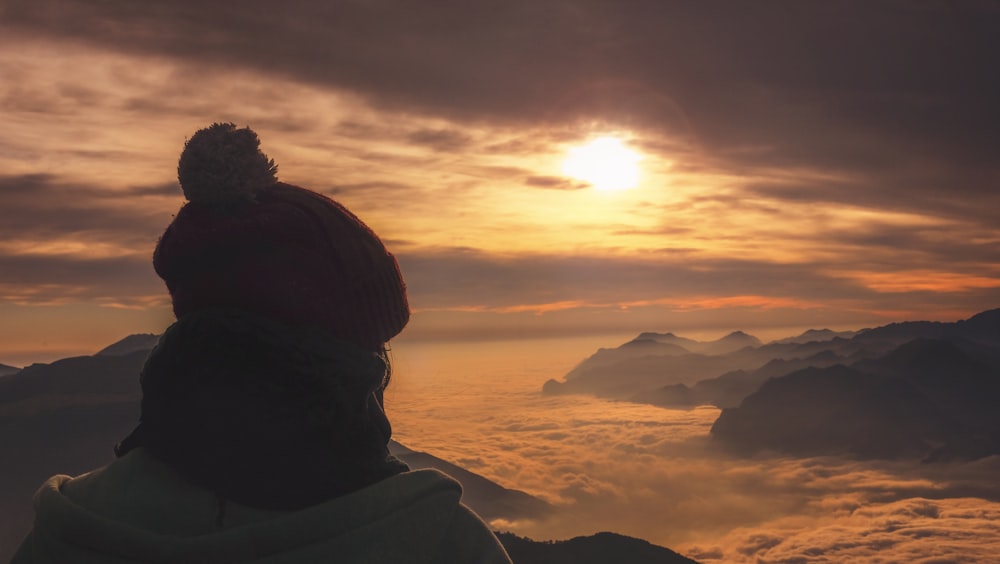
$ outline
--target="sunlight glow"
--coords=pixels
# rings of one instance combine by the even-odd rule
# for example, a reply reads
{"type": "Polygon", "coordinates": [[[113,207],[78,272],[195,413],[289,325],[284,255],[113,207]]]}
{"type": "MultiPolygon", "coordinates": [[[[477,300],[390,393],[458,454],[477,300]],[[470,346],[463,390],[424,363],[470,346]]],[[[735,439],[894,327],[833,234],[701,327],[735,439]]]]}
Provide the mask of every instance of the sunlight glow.
{"type": "Polygon", "coordinates": [[[563,174],[592,184],[597,190],[608,191],[624,190],[635,187],[639,182],[640,170],[638,164],[642,159],[641,155],[627,148],[619,138],[604,136],[595,139],[583,146],[572,148],[563,164],[563,174]]]}

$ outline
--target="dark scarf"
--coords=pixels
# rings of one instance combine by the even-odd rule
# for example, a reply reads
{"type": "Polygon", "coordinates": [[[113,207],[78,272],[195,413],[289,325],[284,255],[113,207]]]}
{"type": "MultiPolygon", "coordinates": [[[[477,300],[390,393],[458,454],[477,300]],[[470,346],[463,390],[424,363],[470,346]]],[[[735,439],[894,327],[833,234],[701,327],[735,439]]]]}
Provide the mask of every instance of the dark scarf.
{"type": "Polygon", "coordinates": [[[237,503],[264,509],[299,509],[350,493],[408,469],[404,464],[388,454],[387,446],[392,431],[382,407],[382,392],[390,376],[385,353],[365,350],[316,330],[292,328],[254,314],[232,309],[213,309],[185,315],[167,330],[145,364],[141,376],[143,394],[140,425],[115,448],[118,457],[141,445],[189,481],[237,503]]]}

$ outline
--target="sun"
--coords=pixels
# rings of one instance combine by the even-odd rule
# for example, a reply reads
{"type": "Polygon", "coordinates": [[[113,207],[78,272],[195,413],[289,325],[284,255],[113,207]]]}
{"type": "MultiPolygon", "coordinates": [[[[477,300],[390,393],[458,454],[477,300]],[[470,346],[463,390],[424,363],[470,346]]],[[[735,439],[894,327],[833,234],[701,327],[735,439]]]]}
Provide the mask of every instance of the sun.
{"type": "Polygon", "coordinates": [[[594,139],[585,145],[570,149],[568,155],[563,164],[563,174],[590,183],[595,189],[603,191],[615,191],[633,188],[638,184],[640,173],[639,163],[642,159],[641,155],[627,147],[618,137],[603,136],[594,139]]]}

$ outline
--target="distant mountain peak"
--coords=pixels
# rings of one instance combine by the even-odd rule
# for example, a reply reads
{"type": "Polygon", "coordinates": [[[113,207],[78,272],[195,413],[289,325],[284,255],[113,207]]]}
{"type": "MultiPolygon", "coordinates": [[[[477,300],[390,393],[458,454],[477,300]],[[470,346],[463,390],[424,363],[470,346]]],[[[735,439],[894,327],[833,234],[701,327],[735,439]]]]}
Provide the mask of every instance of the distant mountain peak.
{"type": "Polygon", "coordinates": [[[625,562],[637,564],[699,564],[694,560],[690,559],[667,548],[650,543],[644,540],[608,532],[599,532],[589,536],[581,536],[566,540],[548,541],[540,542],[508,532],[497,531],[497,537],[506,548],[513,561],[523,564],[545,563],[550,564],[561,564],[565,563],[586,564],[601,562],[625,562]]]}
{"type": "Polygon", "coordinates": [[[655,339],[643,338],[638,337],[617,347],[620,349],[627,347],[637,347],[646,348],[654,350],[661,349],[684,349],[680,345],[655,339]]]}
{"type": "Polygon", "coordinates": [[[641,332],[634,340],[648,340],[659,341],[664,340],[669,341],[673,341],[677,340],[682,341],[692,341],[694,340],[679,336],[671,332],[660,333],[658,332],[641,332]]]}
{"type": "Polygon", "coordinates": [[[986,310],[974,315],[965,321],[990,319],[1000,321],[1000,308],[993,308],[995,309],[986,310]]]}
{"type": "Polygon", "coordinates": [[[758,347],[763,343],[756,337],[739,330],[737,330],[709,344],[711,351],[717,353],[724,353],[731,352],[746,347],[758,347]]]}
{"type": "Polygon", "coordinates": [[[151,350],[155,347],[159,340],[160,336],[155,334],[144,333],[142,334],[132,334],[106,347],[97,353],[96,356],[122,356],[136,351],[145,350],[151,350]]]}
{"type": "Polygon", "coordinates": [[[832,341],[838,339],[849,339],[866,330],[854,331],[835,331],[828,328],[818,329],[811,328],[796,336],[785,338],[773,341],[773,343],[780,344],[800,344],[816,342],[823,342],[832,341]]]}

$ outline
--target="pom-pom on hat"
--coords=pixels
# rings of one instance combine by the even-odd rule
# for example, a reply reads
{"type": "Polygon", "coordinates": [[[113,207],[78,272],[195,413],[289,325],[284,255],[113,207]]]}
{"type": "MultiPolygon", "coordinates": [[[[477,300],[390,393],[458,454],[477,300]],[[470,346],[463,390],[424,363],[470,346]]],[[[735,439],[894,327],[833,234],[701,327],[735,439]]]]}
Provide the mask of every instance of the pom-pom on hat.
{"type": "Polygon", "coordinates": [[[396,260],[370,228],[340,204],[320,194],[277,181],[275,163],[260,151],[258,135],[248,128],[238,128],[232,123],[217,123],[195,133],[186,143],[178,164],[178,177],[187,201],[165,232],[154,251],[153,267],[169,288],[176,317],[213,307],[233,307],[263,315],[294,326],[311,326],[375,352],[406,326],[409,315],[405,286],[396,260]]]}

